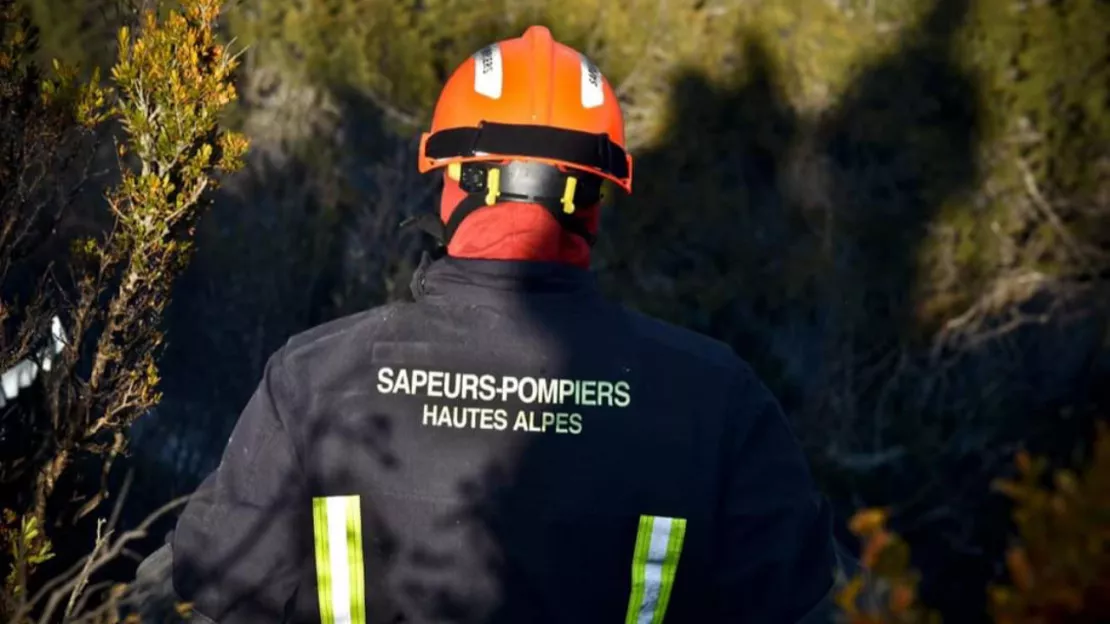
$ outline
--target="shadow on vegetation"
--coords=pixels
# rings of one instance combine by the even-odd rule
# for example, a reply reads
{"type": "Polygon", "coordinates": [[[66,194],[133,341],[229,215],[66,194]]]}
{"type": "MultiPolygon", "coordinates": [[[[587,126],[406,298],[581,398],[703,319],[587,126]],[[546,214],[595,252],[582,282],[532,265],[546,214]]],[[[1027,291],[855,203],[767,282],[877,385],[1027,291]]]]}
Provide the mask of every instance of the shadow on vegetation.
{"type": "MultiPolygon", "coordinates": [[[[668,133],[649,151],[637,155],[636,194],[608,215],[605,271],[614,292],[634,298],[639,307],[722,338],[762,364],[773,366],[765,357],[782,360],[769,334],[784,325],[809,325],[803,329],[818,333],[798,339],[810,343],[837,324],[866,327],[876,335],[862,340],[888,340],[912,330],[916,247],[941,204],[969,190],[976,180],[977,89],[948,56],[946,36],[957,27],[966,8],[966,0],[941,0],[934,12],[906,36],[905,46],[865,68],[835,106],[816,119],[802,117],[788,103],[773,56],[758,39],[746,38],[737,78],[729,86],[717,86],[697,74],[684,74],[677,79],[668,133]],[[826,165],[799,179],[795,169],[803,156],[826,165]],[[829,199],[819,215],[810,197],[818,192],[829,199]]],[[[784,371],[789,377],[821,374],[813,362],[784,371]]]]}
{"type": "MultiPolygon", "coordinates": [[[[634,195],[608,215],[602,274],[609,292],[645,311],[707,333],[730,343],[763,374],[795,419],[818,476],[844,516],[862,502],[854,496],[864,491],[867,504],[898,504],[926,480],[924,472],[880,469],[843,484],[821,455],[827,443],[832,419],[850,417],[849,411],[831,406],[823,421],[804,416],[842,369],[889,374],[891,364],[880,358],[899,344],[911,345],[921,333],[918,247],[942,208],[962,198],[979,183],[977,154],[981,128],[979,88],[955,60],[952,39],[969,11],[968,0],[939,0],[929,14],[905,33],[897,50],[867,63],[831,108],[814,117],[795,111],[783,89],[783,74],[765,43],[741,32],[742,53],[735,78],[723,86],[691,72],[678,76],[667,134],[648,151],[638,154],[634,195]]],[[[943,571],[943,581],[925,584],[926,600],[951,614],[974,612],[982,606],[984,582],[992,575],[1000,543],[997,516],[975,529],[987,551],[970,557],[950,552],[941,526],[909,536],[927,578],[943,571]]],[[[883,400],[879,384],[854,396],[864,414],[883,400]]],[[[954,470],[932,502],[943,506],[945,490],[965,484],[954,470]]],[[[986,499],[988,474],[972,480],[986,499]]],[[[850,423],[858,436],[870,435],[863,420],[850,423]]]]}

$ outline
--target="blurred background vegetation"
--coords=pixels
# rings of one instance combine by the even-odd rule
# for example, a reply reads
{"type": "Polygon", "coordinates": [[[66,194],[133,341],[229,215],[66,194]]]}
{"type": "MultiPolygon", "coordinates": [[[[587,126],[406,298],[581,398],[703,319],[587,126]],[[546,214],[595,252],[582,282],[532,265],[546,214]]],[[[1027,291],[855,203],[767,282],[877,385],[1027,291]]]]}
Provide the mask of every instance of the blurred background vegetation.
{"type": "MultiPolygon", "coordinates": [[[[481,46],[539,23],[596,61],[621,95],[636,166],[633,197],[612,199],[593,264],[609,294],[631,306],[724,340],[752,362],[783,401],[821,485],[843,518],[862,507],[886,506],[891,527],[906,539],[924,576],[923,597],[952,621],[975,621],[985,602],[984,584],[1003,573],[1010,507],[988,484],[1010,473],[1013,453],[1026,448],[1066,467],[1087,461],[1094,421],[1110,404],[1110,3],[1103,0],[596,0],[237,0],[226,5],[220,28],[246,50],[239,78],[240,101],[227,121],[251,141],[246,167],[223,184],[214,209],[200,224],[195,258],[175,290],[168,320],[161,403],[135,429],[129,466],[139,468],[127,513],[137,519],[171,497],[189,492],[213,468],[269,354],[292,334],[330,318],[407,296],[408,277],[428,241],[396,227],[406,216],[435,208],[436,182],[415,172],[415,141],[450,70],[481,46]]],[[[114,60],[115,31],[130,9],[117,0],[24,0],[43,34],[40,55],[107,69],[114,60]]],[[[95,225],[104,187],[86,190],[87,220],[95,225]]]]}

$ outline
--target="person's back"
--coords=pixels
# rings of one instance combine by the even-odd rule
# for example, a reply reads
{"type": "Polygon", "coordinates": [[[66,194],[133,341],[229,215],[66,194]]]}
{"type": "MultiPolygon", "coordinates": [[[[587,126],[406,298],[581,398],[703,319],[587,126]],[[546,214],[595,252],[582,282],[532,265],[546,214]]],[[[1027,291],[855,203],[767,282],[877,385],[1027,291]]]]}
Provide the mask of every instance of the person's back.
{"type": "Polygon", "coordinates": [[[270,359],[261,385],[241,417],[219,467],[182,514],[173,537],[173,588],[202,617],[213,621],[558,623],[667,622],[796,622],[815,609],[829,593],[835,563],[828,510],[813,491],[806,464],[776,402],[749,367],[719,342],[624,309],[602,297],[588,267],[602,177],[630,190],[632,161],[623,154],[623,123],[610,86],[584,58],[552,41],[546,29],[532,28],[523,37],[484,49],[455,73],[435,114],[441,123],[423,143],[422,170],[447,167],[442,207],[448,256],[422,264],[413,279],[414,302],[393,304],[334,321],[294,337],[270,359]],[[530,84],[520,97],[547,104],[547,120],[531,110],[540,135],[517,134],[495,105],[492,133],[449,136],[453,130],[478,125],[460,122],[458,89],[467,87],[508,107],[513,83],[524,75],[530,84]],[[541,131],[591,116],[560,114],[558,90],[573,69],[573,100],[607,115],[605,153],[595,177],[585,176],[581,145],[541,131]]]}

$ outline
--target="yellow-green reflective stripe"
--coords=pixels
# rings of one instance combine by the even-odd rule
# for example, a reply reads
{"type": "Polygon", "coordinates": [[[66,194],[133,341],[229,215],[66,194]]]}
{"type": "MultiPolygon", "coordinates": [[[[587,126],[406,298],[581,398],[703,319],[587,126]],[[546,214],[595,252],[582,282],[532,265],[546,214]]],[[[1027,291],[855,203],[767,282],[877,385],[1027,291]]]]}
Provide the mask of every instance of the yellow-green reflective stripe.
{"type": "Polygon", "coordinates": [[[354,497],[354,502],[348,505],[346,521],[347,525],[348,564],[351,572],[351,621],[355,624],[366,624],[365,595],[363,551],[360,506],[358,497],[354,497]]]}
{"type": "Polygon", "coordinates": [[[334,497],[318,497],[313,499],[313,520],[319,606],[322,624],[366,624],[363,554],[361,532],[360,500],[358,496],[338,496],[334,497]]]}
{"type": "Polygon", "coordinates": [[[334,616],[331,610],[330,571],[330,563],[327,525],[327,498],[313,498],[313,509],[314,536],[319,608],[322,624],[335,624],[334,616]]]}
{"type": "Polygon", "coordinates": [[[632,566],[632,588],[625,624],[662,624],[671,595],[686,530],[686,519],[643,515],[640,519],[632,566]]]}

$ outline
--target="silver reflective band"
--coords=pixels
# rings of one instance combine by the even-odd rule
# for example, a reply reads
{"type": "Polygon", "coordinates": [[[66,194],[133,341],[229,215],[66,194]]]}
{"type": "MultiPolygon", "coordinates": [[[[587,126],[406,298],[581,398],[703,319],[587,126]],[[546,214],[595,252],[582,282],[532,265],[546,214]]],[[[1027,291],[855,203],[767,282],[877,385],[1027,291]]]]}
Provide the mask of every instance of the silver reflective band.
{"type": "Polygon", "coordinates": [[[640,519],[632,566],[632,589],[625,624],[659,624],[663,622],[673,587],[686,529],[686,519],[674,518],[643,515],[640,519]]]}
{"type": "Polygon", "coordinates": [[[503,63],[500,44],[492,44],[480,50],[474,55],[475,63],[475,73],[474,88],[476,92],[492,99],[500,99],[503,87],[503,63]]]}
{"type": "Polygon", "coordinates": [[[587,109],[594,108],[601,106],[604,102],[605,97],[601,74],[598,68],[583,55],[580,55],[581,88],[581,103],[583,107],[587,109]]]}
{"type": "Polygon", "coordinates": [[[40,372],[50,372],[55,359],[69,343],[59,317],[53,316],[51,326],[51,342],[38,351],[37,357],[24,359],[18,362],[9,369],[0,373],[0,408],[5,407],[8,401],[15,400],[22,389],[30,387],[40,372]]]}

